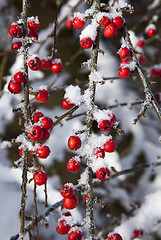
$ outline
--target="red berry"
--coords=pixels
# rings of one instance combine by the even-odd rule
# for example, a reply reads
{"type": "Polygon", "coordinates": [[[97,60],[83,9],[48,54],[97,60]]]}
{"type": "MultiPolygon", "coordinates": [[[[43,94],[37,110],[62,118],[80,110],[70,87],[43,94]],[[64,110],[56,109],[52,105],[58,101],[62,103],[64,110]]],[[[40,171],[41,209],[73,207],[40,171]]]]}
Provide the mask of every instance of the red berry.
{"type": "Polygon", "coordinates": [[[64,98],[62,101],[62,104],[63,108],[67,110],[72,108],[72,106],[73,108],[75,104],[71,103],[71,102],[68,98],[64,98]]]}
{"type": "Polygon", "coordinates": [[[104,167],[102,167],[98,169],[97,168],[96,175],[99,180],[105,180],[109,179],[110,175],[110,170],[109,172],[108,168],[104,167]]]}
{"type": "Polygon", "coordinates": [[[68,140],[68,145],[69,149],[74,150],[78,150],[81,146],[81,141],[79,137],[75,136],[70,136],[70,138],[68,140]]]}
{"type": "Polygon", "coordinates": [[[110,152],[110,153],[115,151],[116,145],[113,139],[108,140],[106,143],[105,143],[103,147],[104,147],[104,151],[106,152],[110,152]]]}
{"type": "Polygon", "coordinates": [[[105,151],[103,149],[99,148],[98,148],[95,150],[95,154],[93,154],[97,157],[95,158],[104,158],[105,156],[105,151]]]}
{"type": "Polygon", "coordinates": [[[50,153],[50,148],[47,146],[43,145],[39,145],[39,146],[36,150],[37,155],[39,158],[43,158],[43,159],[48,157],[50,153]]]}
{"type": "Polygon", "coordinates": [[[129,62],[130,58],[125,58],[127,59],[121,59],[120,64],[127,64],[129,62]]]}
{"type": "Polygon", "coordinates": [[[58,229],[56,229],[59,234],[63,235],[67,234],[70,229],[70,226],[68,222],[64,219],[59,219],[58,221],[57,228],[58,229]]]}
{"type": "Polygon", "coordinates": [[[28,134],[29,138],[33,140],[37,140],[41,138],[43,133],[43,131],[41,127],[35,124],[35,125],[30,126],[28,129],[28,134]]]}
{"type": "Polygon", "coordinates": [[[151,69],[151,75],[154,76],[154,77],[159,75],[159,70],[154,67],[151,69]]]}
{"type": "Polygon", "coordinates": [[[31,70],[36,71],[40,69],[41,67],[41,61],[39,57],[35,56],[33,57],[28,61],[28,65],[31,70]]]}
{"type": "Polygon", "coordinates": [[[73,23],[72,19],[68,19],[66,22],[66,27],[71,30],[73,29],[73,23]]]}
{"type": "Polygon", "coordinates": [[[133,231],[133,235],[137,238],[141,238],[142,237],[144,232],[143,229],[136,229],[133,231]]]}
{"type": "Polygon", "coordinates": [[[32,118],[34,122],[38,122],[40,118],[44,116],[42,112],[38,111],[36,111],[32,114],[32,118]]]}
{"type": "Polygon", "coordinates": [[[87,199],[87,192],[84,196],[84,200],[86,203],[87,199]]]}
{"type": "Polygon", "coordinates": [[[21,40],[16,38],[16,40],[15,38],[12,44],[12,51],[16,53],[18,53],[18,51],[22,46],[22,41],[21,40]]]}
{"type": "Polygon", "coordinates": [[[108,120],[101,120],[98,124],[98,126],[101,130],[106,132],[110,130],[111,128],[111,122],[108,120]]]}
{"type": "Polygon", "coordinates": [[[117,17],[113,19],[113,21],[114,25],[118,28],[122,28],[122,27],[124,24],[123,18],[121,16],[117,16],[117,17]]]}
{"type": "Polygon", "coordinates": [[[14,80],[19,83],[23,83],[27,81],[27,74],[23,71],[18,71],[20,72],[16,72],[16,74],[14,76],[14,80]]]}
{"type": "Polygon", "coordinates": [[[113,126],[116,122],[116,117],[114,113],[112,112],[109,114],[107,115],[111,118],[110,121],[113,126]]]}
{"type": "Polygon", "coordinates": [[[11,93],[15,94],[19,94],[20,93],[22,89],[22,85],[21,84],[16,82],[17,81],[11,80],[10,81],[8,85],[8,89],[11,93]]]}
{"type": "Polygon", "coordinates": [[[63,210],[62,215],[68,217],[68,216],[72,216],[70,212],[64,209],[63,210]]]}
{"type": "Polygon", "coordinates": [[[108,24],[105,28],[104,31],[105,38],[106,37],[109,38],[107,37],[112,37],[117,35],[117,29],[113,23],[108,24]]]}
{"type": "Polygon", "coordinates": [[[52,119],[48,117],[42,117],[40,120],[40,125],[44,128],[48,130],[52,128],[54,124],[52,119]]]}
{"type": "Polygon", "coordinates": [[[107,239],[108,240],[123,240],[120,234],[116,233],[113,233],[109,235],[107,239]]]}
{"type": "Polygon", "coordinates": [[[32,30],[30,30],[28,34],[28,37],[31,38],[32,41],[34,42],[38,40],[38,33],[36,31],[32,30]]]}
{"type": "Polygon", "coordinates": [[[13,37],[17,37],[15,38],[21,37],[22,33],[22,29],[21,26],[20,26],[15,22],[13,23],[12,23],[9,29],[9,34],[13,37]]]}
{"type": "Polygon", "coordinates": [[[36,184],[37,185],[41,186],[42,185],[47,181],[47,177],[46,173],[42,171],[39,171],[35,173],[34,176],[34,181],[36,184]]]}
{"type": "Polygon", "coordinates": [[[72,173],[77,173],[80,169],[80,161],[74,158],[72,158],[68,161],[67,166],[67,170],[72,173]]]}
{"type": "Polygon", "coordinates": [[[63,201],[63,205],[65,208],[70,210],[76,208],[78,204],[78,200],[76,196],[74,195],[70,198],[64,198],[63,201]]]}
{"type": "Polygon", "coordinates": [[[160,102],[161,100],[161,93],[157,92],[159,93],[154,93],[154,99],[158,102],[160,102]]]}
{"type": "Polygon", "coordinates": [[[47,140],[50,136],[50,134],[48,130],[42,127],[43,134],[42,135],[39,140],[42,141],[43,141],[47,140]]]}
{"type": "Polygon", "coordinates": [[[101,20],[100,19],[99,24],[106,27],[110,22],[110,18],[106,17],[108,16],[103,16],[101,20]]]}
{"type": "Polygon", "coordinates": [[[137,47],[138,46],[141,48],[143,48],[145,44],[145,43],[144,39],[139,39],[137,43],[137,47]]]}
{"type": "Polygon", "coordinates": [[[58,63],[54,62],[56,63],[52,63],[51,68],[52,72],[56,74],[58,74],[62,72],[63,67],[61,62],[58,63]]]}
{"type": "Polygon", "coordinates": [[[35,96],[36,100],[42,103],[46,103],[48,100],[48,91],[45,89],[41,89],[43,90],[39,90],[38,94],[35,96]]]}
{"type": "Polygon", "coordinates": [[[73,25],[76,29],[80,30],[81,29],[85,26],[85,21],[84,20],[77,17],[74,17],[73,21],[73,25]]]}
{"type": "Polygon", "coordinates": [[[51,68],[51,62],[52,62],[50,57],[45,57],[41,59],[41,63],[42,65],[41,66],[43,70],[47,70],[51,68]]]}
{"type": "Polygon", "coordinates": [[[119,50],[119,55],[121,59],[130,59],[131,55],[131,51],[126,47],[124,47],[119,50]]]}
{"type": "Polygon", "coordinates": [[[118,70],[118,75],[122,78],[126,78],[130,76],[130,69],[128,67],[120,66],[118,70]]]}
{"type": "Polygon", "coordinates": [[[81,240],[82,238],[82,231],[77,227],[73,227],[73,229],[72,227],[68,233],[68,240],[81,240]]]}
{"type": "Polygon", "coordinates": [[[80,46],[83,48],[87,49],[92,47],[93,42],[91,38],[87,37],[88,38],[84,38],[80,40],[80,46]]]}
{"type": "Polygon", "coordinates": [[[140,63],[142,63],[146,61],[146,57],[143,53],[142,55],[140,55],[138,60],[139,60],[140,63]]]}
{"type": "Polygon", "coordinates": [[[60,192],[63,197],[69,198],[73,196],[74,192],[73,187],[71,185],[67,184],[65,184],[60,190],[60,192]]]}
{"type": "Polygon", "coordinates": [[[153,37],[155,34],[155,29],[154,28],[150,28],[147,30],[147,34],[149,37],[153,37]]]}
{"type": "Polygon", "coordinates": [[[39,28],[39,22],[38,17],[30,17],[29,19],[28,17],[27,26],[28,24],[28,29],[34,31],[38,30],[39,28]]]}
{"type": "MultiPolygon", "coordinates": [[[[20,147],[19,152],[20,157],[24,157],[23,156],[24,151],[22,147],[21,149],[20,147]]],[[[32,157],[32,153],[28,151],[28,158],[31,158],[32,157]]]]}

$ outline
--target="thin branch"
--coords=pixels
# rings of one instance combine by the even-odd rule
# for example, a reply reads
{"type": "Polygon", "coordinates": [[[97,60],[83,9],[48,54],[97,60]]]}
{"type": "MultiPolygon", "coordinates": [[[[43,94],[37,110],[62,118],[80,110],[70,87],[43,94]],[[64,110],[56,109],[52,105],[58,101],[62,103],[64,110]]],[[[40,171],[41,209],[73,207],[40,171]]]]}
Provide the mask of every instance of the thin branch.
{"type": "Polygon", "coordinates": [[[36,185],[34,182],[34,192],[33,190],[34,200],[35,214],[35,226],[37,234],[37,240],[40,240],[39,236],[38,223],[38,212],[37,208],[36,193],[36,185]]]}

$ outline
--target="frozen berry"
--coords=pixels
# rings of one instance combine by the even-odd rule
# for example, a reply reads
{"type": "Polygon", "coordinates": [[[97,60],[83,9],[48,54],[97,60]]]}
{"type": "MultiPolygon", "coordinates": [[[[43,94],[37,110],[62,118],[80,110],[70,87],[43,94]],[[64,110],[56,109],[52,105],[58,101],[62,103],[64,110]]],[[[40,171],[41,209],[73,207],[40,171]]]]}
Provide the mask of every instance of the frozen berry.
{"type": "Polygon", "coordinates": [[[17,72],[16,72],[14,76],[14,80],[19,83],[23,83],[27,81],[27,74],[23,71],[19,71],[17,72]]]}
{"type": "Polygon", "coordinates": [[[31,38],[32,41],[35,42],[38,40],[38,33],[36,31],[30,30],[28,34],[28,37],[31,38]]]}
{"type": "Polygon", "coordinates": [[[105,37],[108,37],[106,38],[111,37],[118,35],[117,34],[117,30],[116,26],[112,23],[109,24],[105,27],[104,32],[105,37]]]}
{"type": "Polygon", "coordinates": [[[22,88],[22,87],[21,83],[19,83],[11,79],[8,85],[8,89],[11,93],[15,94],[19,94],[21,92],[22,88]]]}
{"type": "Polygon", "coordinates": [[[68,98],[64,98],[62,101],[62,104],[63,108],[67,110],[72,108],[72,106],[73,108],[75,104],[71,103],[71,102],[68,98]]]}
{"type": "Polygon", "coordinates": [[[51,66],[51,69],[53,73],[58,74],[62,72],[63,67],[61,62],[56,63],[58,62],[53,62],[51,66]]]}
{"type": "Polygon", "coordinates": [[[95,151],[94,156],[95,154],[96,158],[104,158],[105,156],[105,151],[103,149],[99,148],[98,147],[95,151]]]}
{"type": "MultiPolygon", "coordinates": [[[[23,157],[24,150],[25,149],[21,148],[20,147],[19,152],[20,157],[23,157]]],[[[32,156],[32,154],[29,150],[28,152],[28,158],[31,158],[32,156]]]]}
{"type": "Polygon", "coordinates": [[[47,181],[47,177],[46,173],[42,171],[39,171],[35,173],[34,176],[34,181],[36,184],[37,185],[41,186],[42,185],[47,181]]]}
{"type": "Polygon", "coordinates": [[[34,124],[35,125],[31,125],[28,129],[28,134],[29,138],[33,140],[37,140],[41,138],[43,133],[43,132],[42,128],[38,125],[34,124]]]}
{"type": "Polygon", "coordinates": [[[68,19],[66,22],[66,27],[71,30],[73,29],[73,23],[72,19],[68,19]]]}
{"type": "Polygon", "coordinates": [[[142,63],[146,61],[146,56],[143,54],[141,54],[138,59],[140,63],[142,63]]]}
{"type": "Polygon", "coordinates": [[[66,235],[69,231],[70,229],[70,225],[65,219],[61,219],[61,217],[58,221],[57,228],[56,230],[58,231],[56,232],[62,235],[66,235]]]}
{"type": "Polygon", "coordinates": [[[76,173],[79,172],[80,168],[80,161],[74,158],[72,158],[68,161],[67,166],[67,170],[72,173],[76,173]]]}
{"type": "Polygon", "coordinates": [[[81,229],[77,227],[73,227],[73,229],[72,227],[68,233],[68,240],[81,240],[82,238],[82,233],[81,229]]]}
{"type": "Polygon", "coordinates": [[[74,195],[70,198],[64,198],[63,201],[63,205],[65,208],[70,210],[76,208],[78,204],[78,198],[74,195]]]}
{"type": "Polygon", "coordinates": [[[118,70],[118,75],[122,78],[126,78],[130,76],[130,69],[129,68],[124,66],[120,66],[118,70]]]}
{"type": "Polygon", "coordinates": [[[101,20],[100,19],[99,24],[106,27],[110,22],[110,18],[106,16],[103,16],[101,20]]]}
{"type": "Polygon", "coordinates": [[[39,120],[41,121],[39,122],[42,127],[47,129],[48,130],[52,128],[54,124],[52,119],[48,117],[43,117],[39,120]]]}
{"type": "Polygon", "coordinates": [[[42,136],[38,139],[41,141],[47,141],[45,140],[49,139],[50,135],[49,131],[46,129],[42,127],[42,132],[43,130],[42,136]]]}
{"type": "Polygon", "coordinates": [[[107,115],[111,118],[110,121],[113,126],[116,122],[116,117],[114,113],[112,112],[107,115]]]}
{"type": "Polygon", "coordinates": [[[20,26],[15,22],[13,23],[12,23],[9,29],[9,34],[13,37],[15,38],[16,36],[16,38],[21,37],[22,33],[22,29],[21,26],[20,26]]]}
{"type": "Polygon", "coordinates": [[[98,169],[97,168],[96,175],[99,180],[105,180],[109,179],[110,175],[110,172],[107,167],[102,167],[98,169]]]}
{"type": "Polygon", "coordinates": [[[107,239],[108,240],[123,240],[120,234],[116,233],[113,233],[109,235],[107,239]]]}
{"type": "Polygon", "coordinates": [[[40,146],[36,149],[36,153],[39,158],[43,158],[43,159],[48,157],[50,153],[50,148],[48,146],[42,145],[38,145],[40,146]]]}
{"type": "Polygon", "coordinates": [[[80,46],[83,48],[87,49],[92,47],[93,42],[91,38],[87,37],[88,38],[82,38],[80,41],[80,46]]]}
{"type": "Polygon", "coordinates": [[[73,196],[74,192],[72,185],[66,184],[60,189],[60,192],[63,197],[65,197],[69,198],[73,196]]]}
{"type": "Polygon", "coordinates": [[[85,26],[85,20],[78,17],[74,17],[73,21],[73,25],[76,29],[80,30],[81,29],[85,26]]]}
{"type": "Polygon", "coordinates": [[[142,38],[138,40],[137,45],[138,47],[143,48],[145,44],[144,38],[143,40],[142,38]]]}
{"type": "Polygon", "coordinates": [[[39,28],[39,20],[37,16],[35,17],[29,17],[27,21],[28,29],[34,31],[38,30],[39,28]]]}
{"type": "Polygon", "coordinates": [[[110,130],[111,128],[111,122],[108,120],[101,120],[100,122],[99,120],[98,126],[101,130],[106,132],[110,130]]]}
{"type": "Polygon", "coordinates": [[[42,89],[41,91],[40,89],[38,93],[35,97],[35,99],[40,102],[42,103],[46,103],[48,100],[48,91],[46,89],[42,89]]]}
{"type": "Polygon", "coordinates": [[[103,146],[104,147],[104,151],[106,152],[110,152],[111,153],[115,151],[116,145],[113,139],[109,139],[103,146]]]}
{"type": "Polygon", "coordinates": [[[45,57],[41,59],[41,66],[43,70],[47,70],[51,68],[51,62],[52,62],[50,57],[45,57]]]}
{"type": "Polygon", "coordinates": [[[16,53],[18,53],[18,51],[22,46],[22,41],[20,39],[16,38],[15,38],[12,44],[12,51],[16,53]]]}
{"type": "Polygon", "coordinates": [[[40,69],[41,67],[41,61],[39,57],[35,56],[34,56],[30,58],[28,62],[28,65],[31,70],[36,71],[40,69]]]}
{"type": "Polygon", "coordinates": [[[157,31],[153,28],[149,28],[147,31],[147,35],[150,37],[153,37],[155,35],[155,31],[157,31]]]}
{"type": "Polygon", "coordinates": [[[122,28],[122,27],[124,24],[123,18],[120,16],[118,16],[113,19],[113,24],[118,28],[122,28]]]}
{"type": "Polygon", "coordinates": [[[70,136],[70,138],[68,140],[68,145],[69,149],[74,150],[78,150],[81,146],[81,141],[79,137],[77,136],[70,136]]]}
{"type": "Polygon", "coordinates": [[[134,229],[133,234],[136,238],[141,238],[142,237],[144,232],[143,229],[134,229]]]}
{"type": "Polygon", "coordinates": [[[130,48],[124,47],[119,50],[119,55],[121,59],[130,59],[131,55],[131,51],[128,49],[130,48]]]}
{"type": "Polygon", "coordinates": [[[32,118],[34,122],[38,122],[40,118],[44,116],[44,114],[43,113],[39,111],[35,111],[32,115],[32,118]]]}

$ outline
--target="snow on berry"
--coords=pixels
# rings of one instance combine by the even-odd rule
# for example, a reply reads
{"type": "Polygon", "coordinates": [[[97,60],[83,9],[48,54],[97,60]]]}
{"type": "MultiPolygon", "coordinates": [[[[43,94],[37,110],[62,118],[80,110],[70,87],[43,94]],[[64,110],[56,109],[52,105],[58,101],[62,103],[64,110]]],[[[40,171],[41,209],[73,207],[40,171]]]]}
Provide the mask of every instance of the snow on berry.
{"type": "Polygon", "coordinates": [[[112,113],[113,112],[107,109],[106,111],[106,109],[102,110],[98,109],[93,111],[93,116],[96,121],[99,122],[103,120],[107,120],[111,121],[111,117],[110,116],[112,113]]]}
{"type": "Polygon", "coordinates": [[[93,41],[95,41],[95,39],[97,35],[97,27],[98,23],[97,25],[96,21],[92,21],[92,23],[87,26],[86,27],[81,33],[80,37],[80,41],[85,38],[89,38],[93,41]]]}
{"type": "Polygon", "coordinates": [[[150,24],[146,27],[145,31],[149,36],[153,36],[156,30],[156,26],[154,24],[150,24]]]}
{"type": "Polygon", "coordinates": [[[80,104],[81,106],[82,101],[81,88],[80,90],[79,86],[75,86],[71,85],[69,86],[65,89],[65,93],[64,98],[70,99],[68,100],[75,105],[79,106],[80,104]]]}

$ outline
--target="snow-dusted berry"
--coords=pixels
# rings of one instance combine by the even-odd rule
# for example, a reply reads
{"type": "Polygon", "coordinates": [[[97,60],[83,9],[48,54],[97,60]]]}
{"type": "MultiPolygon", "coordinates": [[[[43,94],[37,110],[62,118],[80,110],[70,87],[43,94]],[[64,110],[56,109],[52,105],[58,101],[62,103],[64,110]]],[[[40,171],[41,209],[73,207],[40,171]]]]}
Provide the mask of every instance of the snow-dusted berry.
{"type": "Polygon", "coordinates": [[[124,26],[124,21],[122,17],[120,16],[118,16],[113,19],[113,24],[118,28],[122,28],[123,24],[124,26]]]}
{"type": "Polygon", "coordinates": [[[41,127],[39,125],[33,124],[35,125],[31,125],[28,129],[28,135],[30,139],[35,140],[39,140],[42,136],[43,132],[41,127]]]}
{"type": "Polygon", "coordinates": [[[105,26],[105,27],[111,22],[109,17],[105,16],[102,16],[102,18],[99,22],[99,23],[101,26],[105,26]]]}
{"type": "Polygon", "coordinates": [[[47,180],[47,176],[45,172],[41,171],[39,171],[35,173],[34,176],[34,181],[36,184],[36,185],[40,186],[44,184],[47,180]]]}
{"type": "Polygon", "coordinates": [[[16,72],[14,76],[14,80],[19,83],[23,83],[27,81],[27,74],[23,71],[19,71],[17,72],[16,72]]]}
{"type": "Polygon", "coordinates": [[[133,233],[134,237],[139,238],[141,238],[143,236],[144,230],[142,229],[134,229],[133,233]]]}
{"type": "Polygon", "coordinates": [[[32,114],[32,118],[34,122],[38,122],[40,118],[44,116],[44,114],[40,111],[36,111],[32,114]]]}
{"type": "Polygon", "coordinates": [[[42,127],[42,132],[43,130],[42,136],[38,139],[41,141],[47,141],[45,140],[49,139],[50,135],[49,131],[46,129],[42,127]]]}
{"type": "Polygon", "coordinates": [[[108,120],[101,120],[100,122],[99,120],[98,126],[101,130],[106,132],[110,130],[111,128],[111,122],[108,120]]]}
{"type": "Polygon", "coordinates": [[[92,47],[93,42],[91,38],[87,37],[86,38],[82,38],[80,41],[80,46],[83,48],[87,49],[92,47]]]}
{"type": "Polygon", "coordinates": [[[95,151],[94,156],[95,154],[96,158],[104,158],[105,156],[105,151],[103,149],[99,148],[98,147],[95,151]]]}
{"type": "Polygon", "coordinates": [[[73,227],[73,229],[72,227],[68,233],[68,240],[81,240],[82,238],[82,233],[81,229],[77,227],[73,227]]]}
{"type": "Polygon", "coordinates": [[[71,210],[77,207],[78,203],[78,198],[74,195],[70,198],[64,198],[63,201],[63,206],[67,209],[71,210]]]}
{"type": "Polygon", "coordinates": [[[42,103],[46,103],[48,100],[48,91],[45,89],[41,89],[43,90],[39,90],[37,95],[35,97],[36,100],[42,103]]]}
{"type": "Polygon", "coordinates": [[[20,25],[19,25],[15,22],[13,23],[12,23],[9,29],[9,34],[13,37],[17,37],[15,38],[21,37],[22,33],[22,29],[20,25]]]}
{"type": "Polygon", "coordinates": [[[102,168],[98,168],[96,171],[96,175],[99,180],[105,180],[109,179],[110,175],[110,172],[107,167],[100,167],[102,168]]]}
{"type": "Polygon", "coordinates": [[[57,229],[56,227],[57,233],[58,233],[62,235],[66,235],[69,231],[70,229],[70,225],[66,220],[65,218],[60,219],[62,218],[58,219],[57,229]]]}
{"type": "Polygon", "coordinates": [[[121,48],[119,51],[119,55],[121,59],[130,59],[131,55],[131,52],[129,48],[125,47],[121,48]]]}
{"type": "Polygon", "coordinates": [[[18,53],[18,51],[22,46],[22,40],[17,38],[15,38],[13,42],[11,47],[13,52],[18,53]]]}
{"type": "Polygon", "coordinates": [[[73,23],[72,19],[67,19],[66,24],[66,28],[70,29],[71,31],[73,28],[73,23]]]}
{"type": "Polygon", "coordinates": [[[154,28],[150,28],[147,30],[147,34],[149,37],[153,37],[155,35],[156,29],[154,28]]]}
{"type": "Polygon", "coordinates": [[[110,139],[106,142],[105,143],[103,146],[104,151],[106,152],[110,152],[111,153],[115,151],[116,145],[114,140],[112,139],[110,139]]]}
{"type": "Polygon", "coordinates": [[[117,30],[116,26],[112,23],[109,24],[105,27],[104,32],[105,37],[109,38],[110,37],[116,36],[117,34],[117,30]]]}
{"type": "Polygon", "coordinates": [[[44,145],[39,145],[37,149],[36,148],[36,153],[39,158],[43,158],[43,159],[48,157],[50,153],[50,148],[48,146],[44,145]]]}
{"type": "Polygon", "coordinates": [[[47,129],[48,130],[52,128],[54,124],[52,119],[48,117],[42,117],[39,122],[41,126],[42,127],[47,129]]]}
{"type": "Polygon", "coordinates": [[[138,40],[137,45],[138,47],[143,48],[145,45],[145,40],[142,38],[138,40]]]}
{"type": "Polygon", "coordinates": [[[110,121],[113,126],[116,122],[116,117],[114,113],[112,112],[107,115],[111,118],[110,121]]]}
{"type": "Polygon", "coordinates": [[[68,145],[69,149],[74,150],[78,150],[81,146],[81,141],[79,137],[77,136],[70,136],[70,138],[68,140],[68,145]]]}
{"type": "Polygon", "coordinates": [[[75,158],[72,158],[68,161],[67,166],[67,170],[72,173],[76,173],[79,172],[80,168],[80,161],[75,158]]]}
{"type": "Polygon", "coordinates": [[[60,192],[63,197],[67,197],[68,198],[72,197],[74,193],[74,189],[73,189],[72,185],[66,184],[62,187],[61,186],[60,192]]]}
{"type": "Polygon", "coordinates": [[[123,240],[120,234],[116,233],[113,233],[109,235],[107,239],[108,240],[123,240]]]}
{"type": "Polygon", "coordinates": [[[33,31],[37,31],[39,28],[39,21],[37,16],[35,17],[29,17],[27,23],[28,29],[33,31]]]}
{"type": "MultiPolygon", "coordinates": [[[[20,147],[19,152],[20,157],[23,157],[24,150],[25,149],[21,148],[20,147]]],[[[31,158],[32,156],[32,154],[29,150],[28,152],[28,158],[31,158]]]]}
{"type": "Polygon", "coordinates": [[[29,62],[28,60],[28,65],[31,70],[36,71],[40,69],[41,67],[41,61],[39,57],[35,56],[34,57],[30,57],[29,62]]]}
{"type": "Polygon", "coordinates": [[[51,65],[51,69],[53,73],[58,74],[62,72],[63,67],[61,62],[56,63],[58,62],[53,62],[51,65]]]}
{"type": "Polygon", "coordinates": [[[130,72],[131,73],[129,68],[124,66],[120,66],[118,70],[118,75],[122,78],[126,78],[130,76],[130,72]]]}
{"type": "Polygon", "coordinates": [[[67,110],[72,109],[70,108],[74,107],[75,104],[71,103],[70,99],[68,98],[64,98],[62,101],[62,107],[67,110]]]}
{"type": "Polygon", "coordinates": [[[51,62],[52,64],[51,57],[45,57],[41,59],[41,66],[43,70],[49,70],[51,67],[51,62]]]}
{"type": "Polygon", "coordinates": [[[85,25],[85,20],[78,17],[74,17],[73,20],[73,25],[76,29],[81,30],[85,25]]]}
{"type": "Polygon", "coordinates": [[[36,31],[32,30],[30,30],[28,34],[28,37],[31,38],[32,41],[35,42],[38,40],[38,33],[36,31]]]}
{"type": "Polygon", "coordinates": [[[8,89],[11,93],[15,94],[19,94],[21,92],[22,88],[22,87],[21,83],[19,83],[11,79],[8,85],[8,89]]]}

